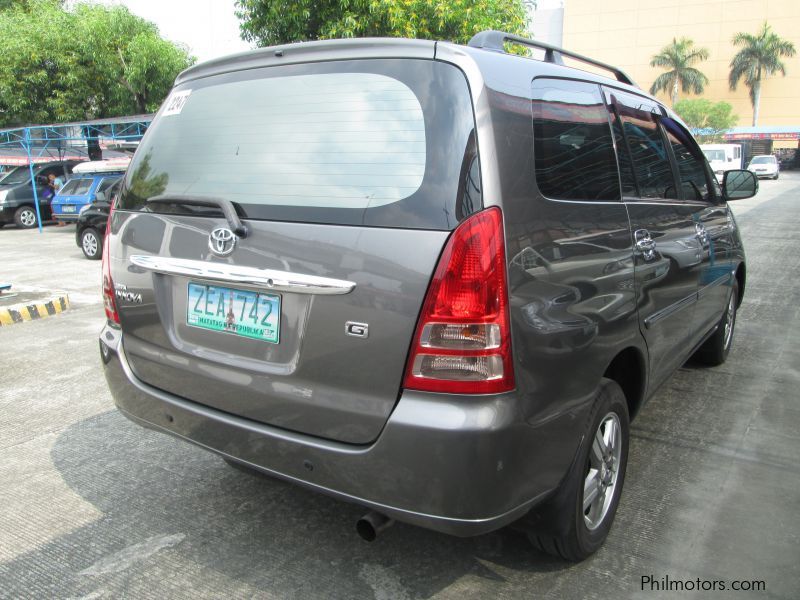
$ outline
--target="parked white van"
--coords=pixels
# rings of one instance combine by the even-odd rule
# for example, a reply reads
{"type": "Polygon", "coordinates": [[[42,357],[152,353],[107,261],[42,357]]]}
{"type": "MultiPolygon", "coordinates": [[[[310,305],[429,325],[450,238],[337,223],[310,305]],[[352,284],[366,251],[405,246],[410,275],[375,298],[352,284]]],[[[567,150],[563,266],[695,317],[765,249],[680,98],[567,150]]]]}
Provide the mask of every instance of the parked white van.
{"type": "Polygon", "coordinates": [[[700,146],[717,178],[720,182],[725,172],[731,170],[739,170],[743,168],[742,163],[742,149],[740,144],[706,144],[700,146]]]}

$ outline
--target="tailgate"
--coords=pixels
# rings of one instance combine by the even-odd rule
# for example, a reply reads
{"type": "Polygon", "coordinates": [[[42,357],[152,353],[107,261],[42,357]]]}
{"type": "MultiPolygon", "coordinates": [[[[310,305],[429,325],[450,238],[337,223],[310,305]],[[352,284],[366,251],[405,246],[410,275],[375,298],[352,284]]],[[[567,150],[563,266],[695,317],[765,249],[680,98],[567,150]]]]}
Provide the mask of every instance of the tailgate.
{"type": "Polygon", "coordinates": [[[112,263],[126,354],[136,375],[149,385],[224,411],[284,428],[353,443],[373,441],[387,419],[397,399],[408,349],[430,277],[448,232],[403,230],[289,223],[248,223],[253,230],[235,252],[236,262],[210,258],[208,248],[209,231],[225,222],[191,217],[166,219],[158,214],[118,215],[112,263]],[[277,342],[233,332],[190,325],[189,321],[198,311],[207,315],[209,322],[223,321],[233,308],[238,325],[264,321],[264,313],[252,315],[254,302],[246,291],[279,298],[277,342]],[[350,293],[309,293],[280,286],[281,273],[286,281],[298,281],[308,274],[355,284],[350,293]],[[189,285],[232,290],[234,302],[228,292],[190,298],[189,285]],[[268,270],[274,287],[253,284],[252,270],[268,270]],[[184,274],[186,265],[196,264],[198,256],[209,268],[194,275],[184,274]],[[366,324],[366,336],[356,336],[365,328],[346,328],[347,323],[366,324]]]}
{"type": "Polygon", "coordinates": [[[465,77],[456,67],[431,60],[378,59],[300,64],[230,72],[182,82],[169,97],[148,130],[128,170],[112,220],[109,253],[126,354],[136,375],[152,386],[235,415],[303,433],[356,444],[368,443],[378,436],[399,395],[407,355],[426,290],[446,240],[457,224],[482,206],[474,115],[465,77]],[[235,236],[237,214],[248,231],[235,236]],[[225,209],[203,206],[212,199],[225,209]]]}

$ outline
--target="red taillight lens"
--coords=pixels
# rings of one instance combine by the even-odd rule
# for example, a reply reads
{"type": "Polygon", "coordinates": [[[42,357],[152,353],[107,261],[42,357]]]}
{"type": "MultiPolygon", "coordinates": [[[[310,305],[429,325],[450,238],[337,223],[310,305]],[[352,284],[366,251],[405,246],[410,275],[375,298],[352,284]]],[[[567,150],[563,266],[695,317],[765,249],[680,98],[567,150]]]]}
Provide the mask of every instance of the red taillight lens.
{"type": "Polygon", "coordinates": [[[414,337],[404,380],[404,388],[426,391],[454,393],[497,393],[514,389],[513,367],[511,357],[510,330],[502,214],[499,208],[493,206],[470,217],[455,230],[445,246],[427,293],[414,337]]]}
{"type": "Polygon", "coordinates": [[[108,239],[111,231],[111,221],[114,208],[113,201],[110,207],[108,220],[104,238],[102,254],[102,292],[106,317],[109,323],[120,324],[120,321],[115,301],[115,290],[110,270],[109,249],[108,239]]]}

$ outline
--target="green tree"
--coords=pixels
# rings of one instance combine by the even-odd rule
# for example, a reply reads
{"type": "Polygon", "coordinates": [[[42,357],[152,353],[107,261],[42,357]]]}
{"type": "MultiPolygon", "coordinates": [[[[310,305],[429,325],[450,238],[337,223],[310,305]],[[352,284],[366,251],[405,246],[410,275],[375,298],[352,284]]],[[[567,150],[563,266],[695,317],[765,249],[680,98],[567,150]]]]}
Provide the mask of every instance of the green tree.
{"type": "Polygon", "coordinates": [[[517,34],[525,34],[527,22],[526,12],[522,0],[299,0],[289,3],[282,0],[237,0],[237,15],[242,22],[240,27],[243,39],[265,46],[289,42],[336,38],[383,36],[434,39],[444,39],[465,44],[475,33],[488,29],[497,29],[517,34]]]}
{"type": "Polygon", "coordinates": [[[795,45],[791,42],[783,39],[773,32],[767,22],[765,22],[757,35],[741,32],[735,34],[732,41],[733,45],[743,47],[733,58],[730,64],[729,85],[731,90],[735,91],[740,80],[744,80],[745,85],[750,89],[750,98],[753,109],[752,126],[757,125],[760,101],[762,80],[768,76],[778,73],[785,77],[786,70],[781,58],[794,56],[796,52],[795,45]]]}
{"type": "Polygon", "coordinates": [[[650,94],[656,94],[663,91],[670,94],[673,107],[678,100],[678,93],[679,87],[684,92],[702,93],[708,81],[707,77],[699,70],[691,65],[709,58],[709,51],[705,48],[694,48],[694,42],[687,38],[673,39],[672,43],[662,48],[660,52],[652,57],[650,63],[651,67],[660,67],[670,69],[656,78],[650,89],[650,94]]]}
{"type": "Polygon", "coordinates": [[[676,113],[683,119],[686,124],[698,137],[701,143],[708,143],[722,140],[722,135],[736,125],[738,121],[738,116],[732,113],[733,108],[731,104],[721,101],[716,103],[704,98],[698,99],[684,99],[677,102],[673,107],[676,113]]]}
{"type": "Polygon", "coordinates": [[[110,7],[80,3],[66,11],[58,0],[26,0],[0,12],[0,73],[0,126],[97,118],[154,111],[168,93],[176,74],[194,62],[184,48],[162,39],[154,25],[132,14],[123,6],[110,7]]]}

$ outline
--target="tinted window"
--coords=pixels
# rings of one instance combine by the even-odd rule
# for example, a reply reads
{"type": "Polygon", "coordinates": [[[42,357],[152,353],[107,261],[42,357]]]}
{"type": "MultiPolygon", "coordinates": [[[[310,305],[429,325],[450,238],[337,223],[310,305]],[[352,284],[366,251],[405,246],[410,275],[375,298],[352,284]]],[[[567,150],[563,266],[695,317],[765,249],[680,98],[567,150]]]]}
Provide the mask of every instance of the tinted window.
{"type": "Polygon", "coordinates": [[[70,179],[59,192],[59,196],[74,195],[86,195],[89,191],[93,182],[93,178],[80,178],[78,179],[70,179]]]}
{"type": "Polygon", "coordinates": [[[638,189],[638,195],[643,198],[673,198],[677,197],[669,155],[657,119],[661,112],[659,106],[644,98],[614,90],[609,96],[622,125],[622,137],[629,153],[634,176],[638,189]]]}
{"type": "Polygon", "coordinates": [[[621,190],[623,197],[634,197],[638,196],[638,190],[633,171],[633,167],[622,125],[622,121],[616,108],[612,105],[609,109],[613,135],[614,135],[617,152],[617,158],[619,166],[621,190]]]}
{"type": "Polygon", "coordinates": [[[705,160],[702,153],[686,131],[676,122],[670,119],[663,119],[662,123],[676,160],[683,199],[690,200],[711,200],[710,188],[706,174],[705,160]]]}
{"type": "Polygon", "coordinates": [[[474,121],[466,79],[455,67],[431,61],[366,60],[322,63],[243,71],[192,81],[173,92],[143,140],[127,172],[118,207],[123,210],[156,210],[145,201],[155,195],[220,196],[236,202],[248,218],[419,228],[452,229],[480,191],[479,167],[475,161],[474,121]]]}
{"type": "Polygon", "coordinates": [[[598,86],[587,83],[548,79],[535,79],[533,85],[533,102],[532,107],[536,182],[542,194],[553,199],[581,200],[618,200],[620,196],[620,186],[607,112],[598,86]]]}
{"type": "Polygon", "coordinates": [[[8,185],[26,183],[30,181],[30,173],[28,167],[19,167],[4,176],[2,180],[2,185],[8,185]]]}

